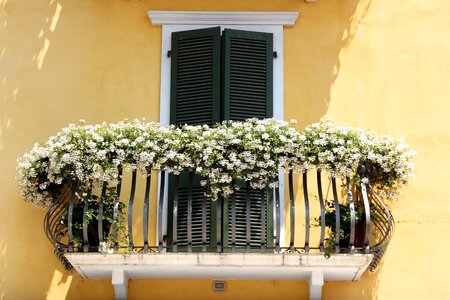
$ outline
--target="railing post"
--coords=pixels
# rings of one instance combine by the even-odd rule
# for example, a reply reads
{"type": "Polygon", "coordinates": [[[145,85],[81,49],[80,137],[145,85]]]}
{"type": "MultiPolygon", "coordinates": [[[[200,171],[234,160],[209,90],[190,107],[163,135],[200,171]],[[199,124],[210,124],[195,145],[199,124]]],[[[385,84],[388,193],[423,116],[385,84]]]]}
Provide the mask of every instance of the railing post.
{"type": "Polygon", "coordinates": [[[136,170],[132,170],[132,184],[130,194],[128,209],[128,232],[129,246],[128,244],[129,251],[133,251],[134,247],[133,240],[133,233],[132,229],[133,215],[133,211],[134,201],[136,186],[136,170]]]}
{"type": "Polygon", "coordinates": [[[355,228],[356,224],[355,207],[353,198],[351,182],[349,177],[346,177],[346,182],[347,194],[349,203],[350,213],[350,219],[351,225],[349,243],[349,251],[352,255],[355,251],[355,247],[354,245],[355,239],[355,228]]]}
{"type": "Polygon", "coordinates": [[[294,249],[295,235],[295,203],[293,187],[293,172],[291,169],[289,172],[288,181],[289,187],[290,207],[290,246],[289,250],[294,253],[295,247],[294,249]]]}
{"type": "Polygon", "coordinates": [[[149,215],[149,199],[151,180],[151,169],[147,169],[146,178],[145,194],[144,198],[143,215],[143,232],[144,248],[144,252],[148,252],[149,248],[148,239],[148,227],[149,219],[148,221],[149,215]]]}
{"type": "Polygon", "coordinates": [[[305,240],[304,249],[306,253],[308,253],[310,249],[309,245],[310,233],[310,214],[309,199],[307,185],[307,174],[305,171],[303,174],[303,189],[304,193],[305,213],[305,240]]]}
{"type": "Polygon", "coordinates": [[[207,198],[205,194],[203,194],[202,203],[202,252],[206,252],[207,250],[207,198]]]}
{"type": "Polygon", "coordinates": [[[78,180],[77,180],[73,183],[72,187],[71,196],[69,202],[67,226],[68,224],[68,248],[69,252],[73,252],[74,251],[73,240],[73,213],[75,201],[76,194],[78,189],[78,180]]]}
{"type": "Polygon", "coordinates": [[[103,213],[104,205],[103,203],[106,196],[106,192],[108,183],[106,182],[104,182],[102,188],[102,190],[98,208],[98,217],[97,215],[98,223],[98,232],[99,242],[103,242],[104,238],[103,229],[103,213]]]}
{"type": "MultiPolygon", "coordinates": [[[[231,244],[233,254],[235,251],[236,253],[236,190],[234,190],[232,195],[231,196],[231,244]]],[[[234,180],[233,182],[233,187],[234,185],[234,180]]]]}
{"type": "Polygon", "coordinates": [[[173,221],[172,225],[173,233],[172,231],[173,240],[173,244],[172,246],[173,252],[177,252],[178,226],[178,207],[179,189],[179,185],[180,175],[178,175],[180,174],[174,175],[174,182],[173,205],[173,209],[172,214],[173,212],[173,217],[172,221],[173,221]]]}
{"type": "Polygon", "coordinates": [[[84,252],[89,252],[89,247],[88,230],[88,226],[87,221],[88,223],[87,216],[89,206],[88,202],[86,202],[84,203],[83,212],[83,217],[82,221],[83,235],[84,244],[83,249],[84,252]]]}
{"type": "Polygon", "coordinates": [[[366,223],[364,245],[364,253],[369,253],[370,248],[369,244],[370,234],[370,217],[371,219],[370,212],[370,206],[368,198],[366,185],[364,181],[365,178],[368,182],[367,169],[367,165],[363,163],[360,167],[361,188],[361,192],[363,200],[365,213],[365,221],[366,223]]]}
{"type": "Polygon", "coordinates": [[[276,237],[275,246],[275,250],[276,252],[280,252],[281,251],[280,246],[280,228],[281,226],[280,221],[281,223],[280,216],[280,194],[279,187],[276,187],[275,190],[275,218],[276,230],[275,228],[276,237]]]}
{"type": "Polygon", "coordinates": [[[246,251],[250,253],[251,247],[251,206],[250,189],[251,189],[250,185],[250,181],[247,181],[246,184],[246,251]]]}
{"type": "Polygon", "coordinates": [[[216,238],[217,248],[217,252],[220,253],[222,252],[222,205],[223,201],[222,196],[219,196],[217,200],[216,210],[217,214],[216,220],[216,238]]]}
{"type": "Polygon", "coordinates": [[[189,176],[188,181],[189,179],[188,186],[188,191],[187,220],[187,224],[188,248],[188,252],[191,253],[192,251],[192,199],[193,179],[193,171],[189,169],[188,177],[189,176]]]}
{"type": "Polygon", "coordinates": [[[158,207],[158,251],[162,253],[163,247],[163,217],[164,201],[165,181],[165,172],[161,170],[160,175],[160,191],[158,207]]]}
{"type": "Polygon", "coordinates": [[[266,250],[267,246],[266,235],[267,226],[266,225],[267,219],[266,204],[266,200],[265,193],[266,189],[261,189],[260,193],[261,199],[261,249],[262,251],[266,250]]]}
{"type": "Polygon", "coordinates": [[[324,245],[325,233],[325,206],[323,196],[322,184],[321,179],[321,171],[319,168],[317,171],[317,175],[318,195],[319,199],[321,216],[320,219],[321,228],[320,243],[319,247],[321,252],[325,251],[324,245]]]}
{"type": "Polygon", "coordinates": [[[334,201],[335,209],[335,252],[338,253],[340,252],[340,248],[339,244],[340,240],[340,209],[338,196],[337,191],[336,182],[336,178],[332,177],[332,188],[334,201]]]}
{"type": "Polygon", "coordinates": [[[114,249],[116,251],[119,249],[118,234],[117,217],[118,219],[118,211],[120,203],[120,197],[122,181],[122,175],[123,171],[121,166],[118,166],[118,183],[116,193],[116,197],[114,205],[113,216],[114,223],[113,226],[114,249]]]}

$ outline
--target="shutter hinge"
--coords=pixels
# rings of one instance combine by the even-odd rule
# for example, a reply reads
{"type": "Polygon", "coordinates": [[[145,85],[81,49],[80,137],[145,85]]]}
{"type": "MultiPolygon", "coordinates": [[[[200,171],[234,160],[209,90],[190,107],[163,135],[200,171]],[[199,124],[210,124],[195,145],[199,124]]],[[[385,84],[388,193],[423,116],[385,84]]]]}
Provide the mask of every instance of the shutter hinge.
{"type": "Polygon", "coordinates": [[[170,51],[169,49],[167,52],[167,57],[171,57],[172,53],[171,49],[170,51]]]}
{"type": "Polygon", "coordinates": [[[276,58],[277,58],[277,51],[274,51],[273,53],[273,57],[276,58]]]}

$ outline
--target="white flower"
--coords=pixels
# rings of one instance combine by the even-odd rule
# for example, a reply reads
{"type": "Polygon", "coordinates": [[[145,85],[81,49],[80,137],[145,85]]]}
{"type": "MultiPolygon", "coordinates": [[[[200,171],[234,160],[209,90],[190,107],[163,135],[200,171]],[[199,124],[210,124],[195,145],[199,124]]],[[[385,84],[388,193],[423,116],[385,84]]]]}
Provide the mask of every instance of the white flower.
{"type": "Polygon", "coordinates": [[[350,176],[358,177],[357,171],[360,163],[365,162],[377,168],[376,182],[369,180],[370,184],[384,191],[391,192],[408,182],[413,175],[413,165],[410,160],[416,155],[403,141],[386,136],[379,137],[370,132],[333,123],[329,118],[323,118],[319,123],[310,125],[302,133],[289,126],[287,122],[270,119],[261,120],[251,119],[241,122],[227,121],[213,128],[206,126],[161,127],[156,123],[145,123],[138,120],[131,122],[125,121],[114,124],[84,125],[70,125],[41,145],[35,145],[31,151],[17,161],[19,186],[22,197],[39,207],[49,206],[56,196],[54,186],[68,180],[78,179],[82,181],[84,188],[99,187],[106,181],[113,186],[118,182],[118,166],[128,170],[138,170],[146,176],[149,168],[163,169],[176,174],[186,169],[193,169],[203,177],[202,184],[207,188],[206,193],[213,201],[220,195],[229,195],[238,187],[231,184],[237,180],[252,180],[252,186],[258,188],[277,185],[267,180],[276,176],[279,171],[286,172],[290,170],[303,172],[314,167],[327,171],[332,176],[341,177],[350,176]]]}

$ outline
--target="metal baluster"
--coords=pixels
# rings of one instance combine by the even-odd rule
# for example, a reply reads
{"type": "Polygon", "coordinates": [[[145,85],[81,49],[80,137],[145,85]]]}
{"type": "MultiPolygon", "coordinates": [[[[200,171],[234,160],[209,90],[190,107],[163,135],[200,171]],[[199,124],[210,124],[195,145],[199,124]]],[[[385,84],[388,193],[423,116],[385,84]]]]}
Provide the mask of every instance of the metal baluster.
{"type": "Polygon", "coordinates": [[[336,227],[335,236],[335,252],[338,253],[340,252],[339,239],[340,241],[340,209],[339,202],[336,185],[336,179],[332,177],[332,185],[333,195],[335,207],[335,223],[336,227]]]}
{"type": "Polygon", "coordinates": [[[46,233],[49,240],[54,244],[61,244],[60,240],[61,236],[55,236],[55,234],[58,230],[59,226],[61,226],[60,221],[60,216],[64,210],[68,209],[67,206],[69,204],[70,198],[71,192],[72,194],[73,183],[68,185],[70,186],[63,190],[63,194],[60,195],[55,203],[51,207],[47,213],[44,220],[44,229],[46,233]],[[64,200],[67,198],[67,201],[64,200]]]}
{"type": "Polygon", "coordinates": [[[122,181],[122,167],[118,165],[118,183],[116,193],[116,197],[113,212],[113,218],[114,222],[113,227],[114,249],[116,251],[117,251],[119,247],[118,236],[118,219],[117,221],[118,215],[118,211],[120,203],[120,197],[122,181]]]}
{"type": "Polygon", "coordinates": [[[88,206],[89,208],[88,202],[86,202],[84,203],[83,214],[83,218],[82,222],[83,234],[84,245],[83,250],[85,252],[89,252],[89,248],[88,231],[88,226],[87,222],[88,222],[87,218],[88,206]]]}
{"type": "Polygon", "coordinates": [[[378,245],[380,245],[384,243],[387,238],[391,235],[394,228],[394,221],[392,216],[388,208],[384,203],[377,195],[370,184],[367,185],[372,196],[372,200],[368,203],[377,205],[379,210],[383,210],[385,214],[385,216],[380,213],[376,215],[376,219],[374,219],[374,224],[386,222],[383,226],[384,230],[381,230],[382,232],[384,231],[384,235],[382,239],[378,241],[378,245]]]}
{"type": "Polygon", "coordinates": [[[160,194],[158,208],[158,250],[160,253],[163,249],[163,238],[164,240],[163,233],[163,217],[164,201],[165,181],[165,177],[166,175],[164,171],[160,171],[160,194]]]}
{"type": "Polygon", "coordinates": [[[187,215],[188,229],[188,253],[192,252],[192,199],[193,179],[193,171],[189,169],[189,177],[188,196],[188,202],[187,215]]]}
{"type": "Polygon", "coordinates": [[[148,252],[149,248],[148,241],[148,227],[149,219],[148,221],[149,215],[149,199],[151,180],[151,169],[147,169],[146,179],[145,194],[144,198],[143,217],[143,230],[144,248],[144,252],[148,252]]]}
{"type": "Polygon", "coordinates": [[[131,252],[134,248],[132,227],[133,213],[134,199],[135,195],[136,185],[136,170],[133,170],[132,175],[132,182],[130,194],[128,210],[128,227],[129,249],[131,252]]]}
{"type": "Polygon", "coordinates": [[[279,187],[276,187],[275,192],[276,195],[275,200],[275,205],[276,213],[275,211],[276,221],[275,219],[276,227],[276,235],[275,248],[276,252],[280,252],[280,228],[281,226],[280,221],[281,223],[280,216],[280,194],[279,187]]]}
{"type": "MultiPolygon", "coordinates": [[[[232,229],[231,236],[232,252],[236,252],[236,190],[234,190],[232,195],[231,196],[231,225],[232,229]]],[[[233,181],[233,185],[234,187],[234,183],[233,181]]]]}
{"type": "Polygon", "coordinates": [[[305,171],[303,174],[303,189],[304,193],[305,213],[305,241],[304,248],[306,253],[308,253],[310,249],[309,245],[310,231],[310,212],[309,199],[307,185],[307,174],[305,171]]]}
{"type": "Polygon", "coordinates": [[[370,206],[367,193],[366,184],[363,182],[361,182],[361,191],[363,199],[365,214],[365,218],[366,226],[364,244],[364,251],[366,254],[369,253],[369,249],[370,227],[370,206]]]}
{"type": "Polygon", "coordinates": [[[250,186],[250,181],[247,181],[246,184],[246,248],[247,252],[250,252],[251,244],[251,209],[250,186]]]}
{"type": "Polygon", "coordinates": [[[216,210],[217,214],[216,221],[216,234],[217,248],[217,252],[220,253],[222,252],[222,203],[223,201],[222,196],[219,196],[217,200],[216,210]]]}
{"type": "Polygon", "coordinates": [[[177,236],[178,214],[178,210],[179,190],[179,180],[180,175],[176,174],[178,175],[174,175],[174,184],[173,213],[173,225],[172,227],[173,231],[172,236],[173,234],[173,251],[177,253],[177,236]]]}
{"type": "Polygon", "coordinates": [[[261,197],[261,250],[263,251],[265,250],[267,245],[266,236],[267,225],[266,224],[266,214],[267,216],[266,207],[266,200],[265,193],[266,189],[261,189],[260,193],[261,197]]]}
{"type": "Polygon", "coordinates": [[[108,183],[106,182],[104,182],[102,188],[101,196],[100,198],[98,210],[98,217],[97,215],[98,223],[98,230],[99,242],[103,242],[104,238],[103,229],[103,212],[104,206],[103,201],[106,195],[106,192],[108,183]]]}
{"type": "Polygon", "coordinates": [[[349,203],[350,213],[350,218],[351,226],[349,244],[349,252],[353,254],[355,250],[354,244],[355,240],[355,229],[356,223],[355,208],[350,179],[349,177],[346,177],[346,181],[347,193],[349,203]]]}
{"type": "Polygon", "coordinates": [[[293,185],[293,172],[294,171],[290,170],[288,178],[289,183],[289,187],[290,207],[290,246],[289,250],[292,252],[296,251],[295,250],[294,246],[295,238],[295,203],[293,185]]]}
{"type": "Polygon", "coordinates": [[[72,192],[71,195],[69,202],[68,215],[68,221],[67,219],[68,225],[68,248],[69,252],[73,252],[74,251],[73,240],[73,228],[72,226],[74,205],[75,201],[76,193],[78,189],[78,180],[73,184],[72,188],[72,192]]]}
{"type": "Polygon", "coordinates": [[[202,252],[206,252],[207,250],[207,198],[204,191],[202,202],[202,252]]]}
{"type": "Polygon", "coordinates": [[[317,175],[318,193],[321,215],[321,227],[320,246],[320,251],[323,252],[325,251],[324,247],[325,231],[325,207],[324,203],[322,186],[321,177],[321,171],[317,169],[317,175]]]}

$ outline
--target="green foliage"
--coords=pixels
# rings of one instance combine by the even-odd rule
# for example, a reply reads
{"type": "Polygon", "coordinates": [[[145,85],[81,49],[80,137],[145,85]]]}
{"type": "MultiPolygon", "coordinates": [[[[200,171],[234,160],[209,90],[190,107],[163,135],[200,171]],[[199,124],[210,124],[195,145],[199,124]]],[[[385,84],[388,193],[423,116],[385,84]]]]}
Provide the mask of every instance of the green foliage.
{"type": "MultiPolygon", "coordinates": [[[[99,197],[91,194],[85,195],[83,199],[74,206],[72,216],[72,225],[73,243],[76,248],[81,248],[84,244],[83,229],[86,228],[88,236],[89,244],[92,248],[99,246],[100,242],[98,234],[98,222],[102,220],[103,234],[104,242],[112,247],[121,241],[127,241],[127,233],[124,224],[125,219],[124,212],[125,205],[121,202],[115,202],[116,196],[116,191],[112,188],[107,188],[104,197],[99,197]],[[99,203],[103,203],[103,207],[101,220],[99,214],[99,203]],[[114,226],[117,228],[117,238],[114,238],[113,231],[114,226]],[[114,217],[114,208],[117,207],[116,217],[114,217]],[[84,212],[86,202],[89,208],[84,212]]],[[[68,223],[68,211],[61,216],[58,232],[59,236],[66,236],[68,223]]]]}
{"type": "MultiPolygon", "coordinates": [[[[329,230],[329,237],[325,241],[325,256],[329,258],[331,254],[335,252],[336,240],[336,211],[335,202],[331,200],[327,200],[325,204],[325,225],[329,230]]],[[[340,246],[348,247],[348,241],[346,241],[350,238],[351,228],[351,214],[350,203],[344,204],[339,204],[340,221],[340,227],[339,236],[340,246]]],[[[355,226],[360,222],[365,220],[364,215],[364,207],[357,202],[354,207],[355,215],[355,226]]],[[[314,226],[321,226],[321,221],[320,217],[314,219],[314,226]]]]}

